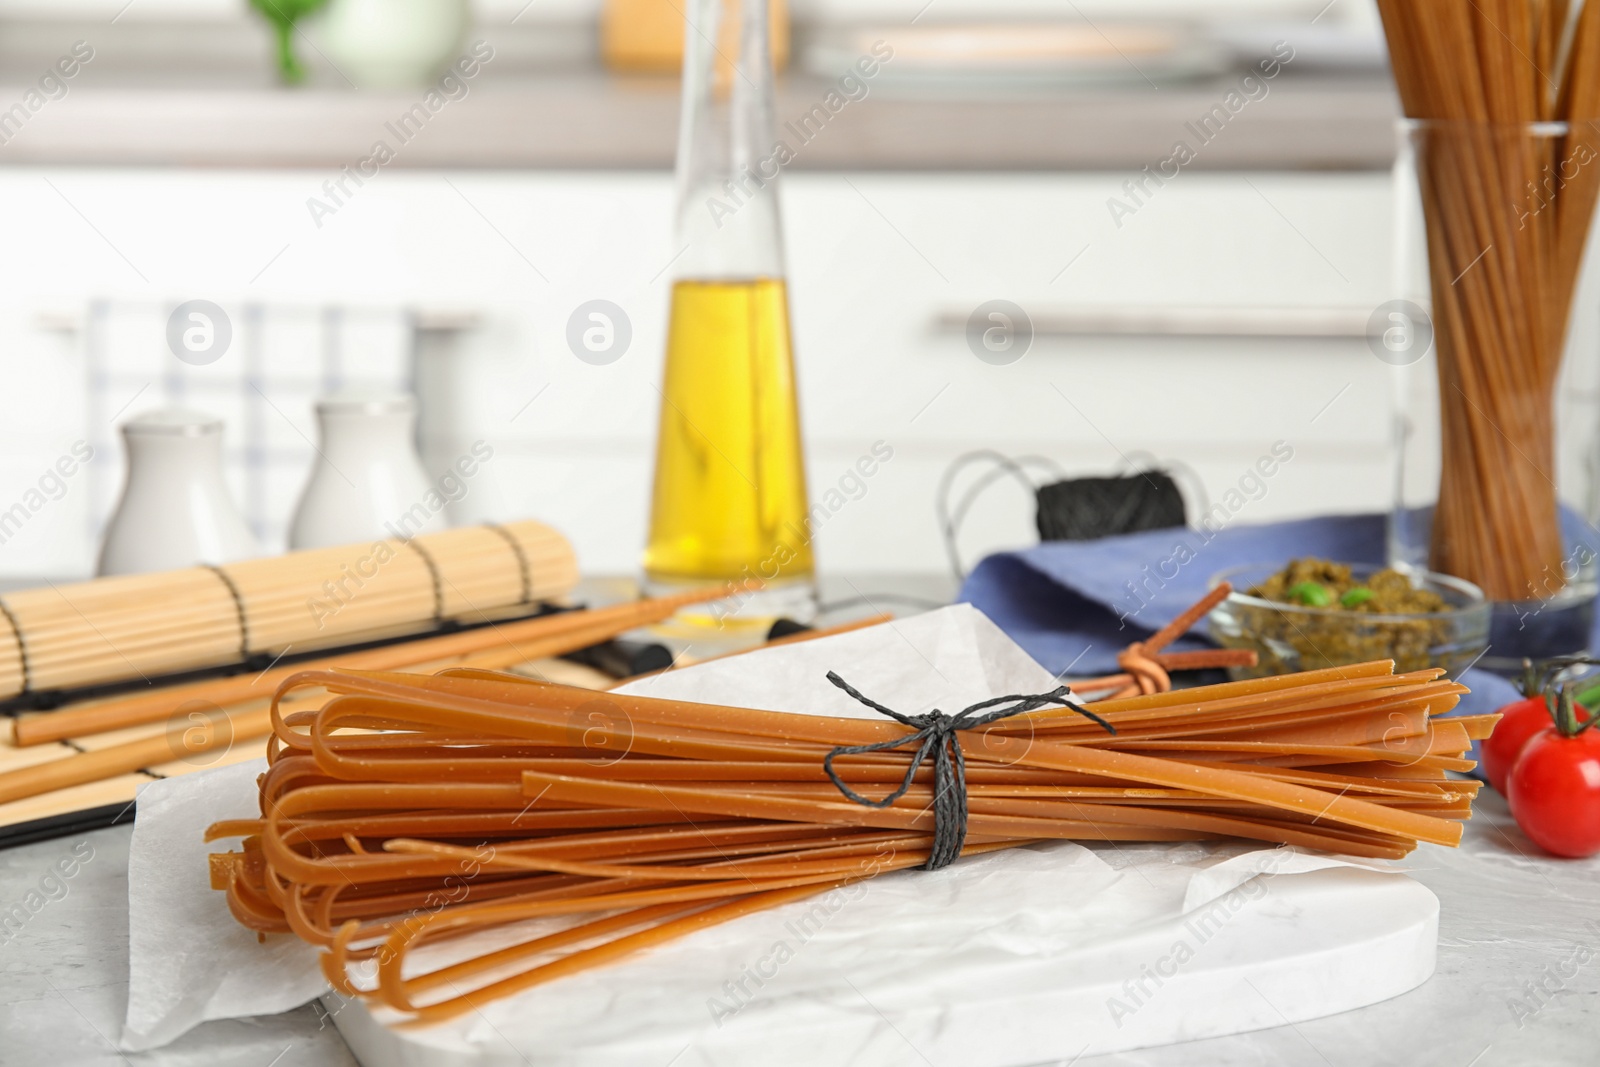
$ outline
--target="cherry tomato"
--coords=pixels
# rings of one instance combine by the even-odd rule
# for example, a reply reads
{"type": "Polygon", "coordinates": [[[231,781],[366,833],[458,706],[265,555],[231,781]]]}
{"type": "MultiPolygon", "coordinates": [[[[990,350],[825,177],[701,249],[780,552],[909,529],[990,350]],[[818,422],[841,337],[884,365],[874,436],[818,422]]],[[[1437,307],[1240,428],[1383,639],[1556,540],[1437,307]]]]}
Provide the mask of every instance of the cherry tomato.
{"type": "Polygon", "coordinates": [[[1590,728],[1566,737],[1558,728],[1552,726],[1535,735],[1522,751],[1509,777],[1509,798],[1516,821],[1532,840],[1547,851],[1560,856],[1582,858],[1600,852],[1600,734],[1590,728]]]}
{"type": "MultiPolygon", "coordinates": [[[[1481,745],[1481,768],[1493,788],[1503,795],[1507,795],[1507,782],[1516,761],[1526,745],[1534,736],[1551,726],[1552,718],[1543,695],[1538,694],[1502,707],[1499,712],[1502,717],[1489,737],[1481,745]]],[[[1587,721],[1589,714],[1587,710],[1579,708],[1579,721],[1587,721]]]]}

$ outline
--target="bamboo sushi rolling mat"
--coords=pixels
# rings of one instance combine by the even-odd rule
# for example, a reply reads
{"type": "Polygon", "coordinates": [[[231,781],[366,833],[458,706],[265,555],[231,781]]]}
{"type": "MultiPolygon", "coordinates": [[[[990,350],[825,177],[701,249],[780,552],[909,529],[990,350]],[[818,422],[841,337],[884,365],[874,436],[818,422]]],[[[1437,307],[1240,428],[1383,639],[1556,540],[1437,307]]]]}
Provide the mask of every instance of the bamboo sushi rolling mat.
{"type": "MultiPolygon", "coordinates": [[[[454,529],[411,539],[377,541],[155,574],[123,576],[18,591],[0,597],[0,700],[18,701],[31,693],[163,680],[163,676],[412,633],[426,635],[449,623],[475,623],[526,613],[530,606],[566,596],[578,582],[573,549],[556,531],[535,521],[454,529]]],[[[262,757],[267,739],[259,737],[118,776],[0,804],[0,847],[130,819],[137,788],[150,780],[262,757]]],[[[184,752],[178,734],[202,726],[179,715],[167,721],[22,748],[0,739],[0,773],[173,733],[173,753],[184,752]]],[[[539,675],[571,684],[605,686],[609,677],[557,659],[535,663],[539,675]]]]}

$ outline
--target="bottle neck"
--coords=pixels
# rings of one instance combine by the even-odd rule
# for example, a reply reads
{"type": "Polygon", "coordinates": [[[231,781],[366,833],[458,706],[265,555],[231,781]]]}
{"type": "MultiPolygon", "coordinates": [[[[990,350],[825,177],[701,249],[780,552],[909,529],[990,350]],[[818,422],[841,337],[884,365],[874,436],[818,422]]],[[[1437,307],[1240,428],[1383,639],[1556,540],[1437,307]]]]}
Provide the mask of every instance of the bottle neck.
{"type": "Polygon", "coordinates": [[[365,411],[339,411],[319,410],[318,417],[322,453],[329,463],[337,467],[343,462],[362,463],[374,456],[382,458],[410,457],[414,450],[415,410],[365,411]]]}
{"type": "Polygon", "coordinates": [[[191,434],[167,433],[142,433],[124,431],[124,438],[127,454],[129,484],[149,480],[186,482],[222,486],[222,435],[218,432],[191,434]]]}
{"type": "Polygon", "coordinates": [[[687,7],[683,92],[677,164],[676,243],[684,251],[673,268],[678,279],[780,277],[784,274],[778,192],[779,173],[793,153],[774,133],[773,74],[769,43],[768,0],[691,0],[687,7]]]}

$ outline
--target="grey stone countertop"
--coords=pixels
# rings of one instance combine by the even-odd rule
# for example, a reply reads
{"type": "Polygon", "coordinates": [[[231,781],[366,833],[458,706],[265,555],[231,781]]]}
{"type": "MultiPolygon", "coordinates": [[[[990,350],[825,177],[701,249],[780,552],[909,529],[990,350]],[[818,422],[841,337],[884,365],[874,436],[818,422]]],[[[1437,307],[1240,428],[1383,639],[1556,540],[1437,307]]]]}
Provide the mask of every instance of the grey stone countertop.
{"type": "MultiPolygon", "coordinates": [[[[1514,825],[1500,797],[1486,790],[1459,851],[1424,845],[1409,862],[1414,877],[1437,893],[1442,905],[1437,971],[1425,985],[1399,997],[1356,1011],[1252,1033],[1080,1060],[1077,1067],[1302,1067],[1349,1067],[1396,1064],[1410,1067],[1494,1067],[1592,1064],[1600,1035],[1600,919],[1594,907],[1600,860],[1560,861],[1543,857],[1514,825]]],[[[204,1024],[163,1049],[125,1056],[115,1050],[127,999],[127,857],[132,827],[122,827],[0,851],[0,909],[7,913],[0,934],[0,1062],[10,1067],[101,1065],[343,1067],[355,1063],[335,1029],[313,1005],[276,1016],[204,1024]]],[[[907,1047],[906,1064],[923,1065],[922,1054],[907,1047]]]]}
{"type": "MultiPolygon", "coordinates": [[[[1430,981],[1402,996],[1354,1011],[1251,1033],[1103,1056],[1084,1056],[1074,1067],[1506,1067],[1593,1064],[1600,1037],[1600,857],[1568,862],[1547,857],[1520,832],[1500,796],[1485,788],[1459,850],[1423,845],[1406,863],[1413,876],[1440,897],[1441,911],[1437,969],[1430,981]]],[[[0,1067],[109,1067],[114,1064],[168,1067],[351,1067],[355,1062],[335,1027],[314,1004],[276,1016],[205,1023],[161,1050],[125,1055],[115,1049],[126,1009],[128,976],[127,864],[131,825],[0,851],[0,1067]]],[[[875,611],[907,609],[947,602],[956,585],[949,576],[834,576],[821,582],[827,622],[875,611]]],[[[629,579],[590,579],[583,594],[601,603],[633,591],[629,579]]],[[[927,1059],[907,1045],[906,1067],[960,1067],[927,1059]]]]}

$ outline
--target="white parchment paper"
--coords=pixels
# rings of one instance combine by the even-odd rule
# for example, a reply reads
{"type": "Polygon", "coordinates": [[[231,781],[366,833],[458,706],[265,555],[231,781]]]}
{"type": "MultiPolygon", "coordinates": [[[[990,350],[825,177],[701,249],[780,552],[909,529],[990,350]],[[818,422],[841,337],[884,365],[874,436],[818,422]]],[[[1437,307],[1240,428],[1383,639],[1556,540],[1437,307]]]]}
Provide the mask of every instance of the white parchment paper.
{"type": "MultiPolygon", "coordinates": [[[[615,965],[557,981],[416,1034],[437,1048],[505,1047],[508,1033],[520,1035],[543,1049],[660,1047],[744,1015],[746,1022],[840,989],[842,975],[883,1011],[982,980],[1003,968],[1071,952],[1193,911],[1262,873],[1280,875],[1347,865],[1331,857],[1238,845],[1134,845],[1093,849],[1062,842],[970,858],[940,872],[901,871],[705,931],[615,965]]],[[[209,889],[206,854],[230,844],[205,845],[201,832],[214,819],[255,816],[257,761],[153,783],[141,790],[130,860],[130,996],[122,1047],[130,1051],[159,1047],[204,1020],[270,1014],[290,1009],[326,992],[314,949],[289,935],[260,942],[228,915],[224,894],[209,889]]],[[[868,695],[898,710],[916,714],[937,706],[951,712],[994,695],[1052,690],[1057,681],[974,608],[958,605],[872,628],[715,661],[634,683],[624,692],[815,714],[877,716],[825,681],[830,668],[868,695]]]]}

